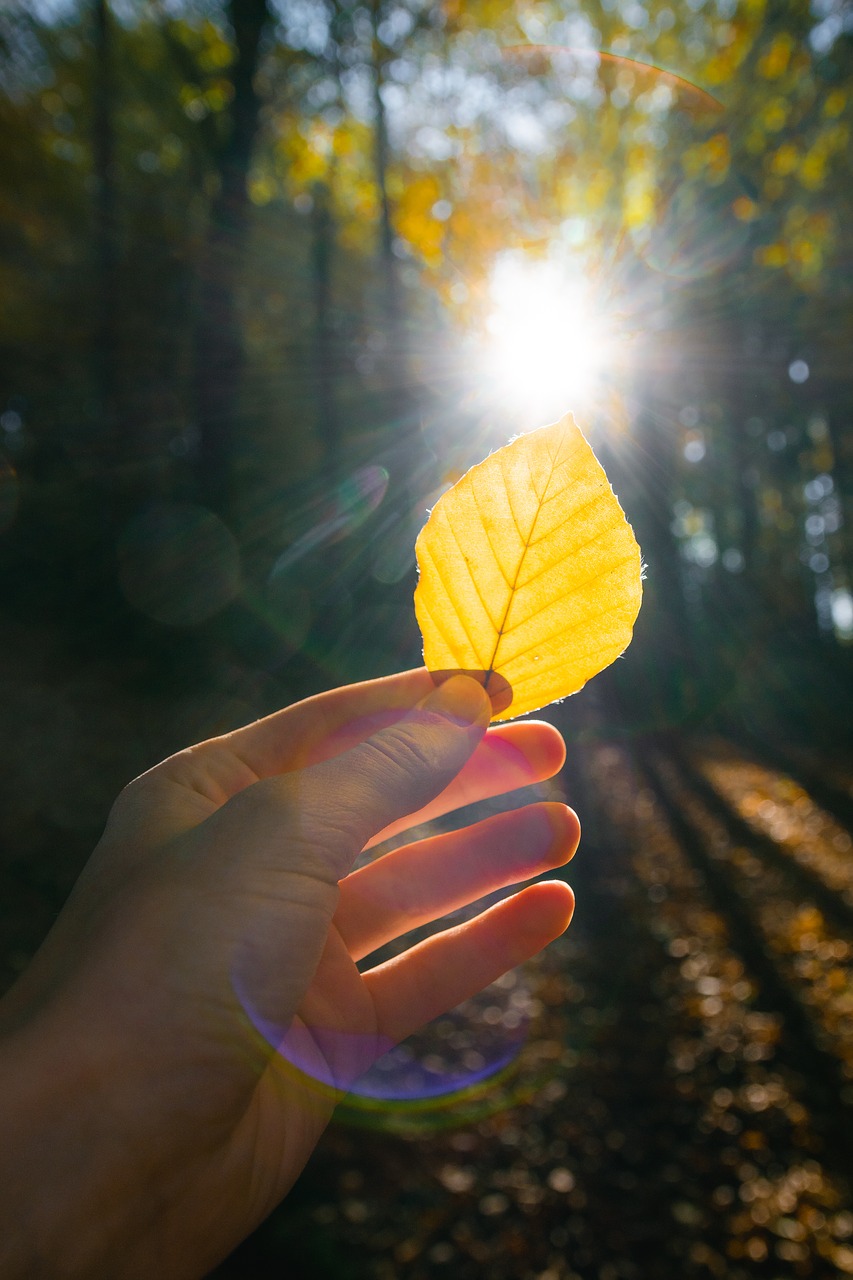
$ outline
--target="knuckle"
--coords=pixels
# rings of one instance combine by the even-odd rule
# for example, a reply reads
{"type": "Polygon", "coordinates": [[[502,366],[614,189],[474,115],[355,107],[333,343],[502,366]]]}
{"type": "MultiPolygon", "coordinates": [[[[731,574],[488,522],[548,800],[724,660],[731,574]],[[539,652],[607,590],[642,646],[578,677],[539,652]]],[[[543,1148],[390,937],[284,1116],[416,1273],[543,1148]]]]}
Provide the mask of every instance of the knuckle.
{"type": "Polygon", "coordinates": [[[436,760],[428,742],[413,734],[406,726],[393,726],[360,745],[361,759],[369,771],[380,775],[389,771],[408,776],[434,771],[436,760]]]}
{"type": "Polygon", "coordinates": [[[333,791],[305,779],[305,775],[293,774],[262,780],[244,789],[228,802],[229,821],[245,831],[252,828],[269,857],[278,865],[283,857],[289,869],[321,879],[337,880],[338,865],[359,850],[350,815],[337,802],[333,791]]]}

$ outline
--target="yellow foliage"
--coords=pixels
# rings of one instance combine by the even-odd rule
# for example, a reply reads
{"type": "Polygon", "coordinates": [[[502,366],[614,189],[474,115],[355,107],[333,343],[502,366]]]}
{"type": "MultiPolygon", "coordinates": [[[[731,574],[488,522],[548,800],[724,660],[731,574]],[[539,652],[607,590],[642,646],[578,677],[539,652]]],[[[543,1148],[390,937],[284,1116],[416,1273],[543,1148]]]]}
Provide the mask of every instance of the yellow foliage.
{"type": "Polygon", "coordinates": [[[586,189],[586,205],[591,210],[596,210],[603,206],[613,184],[613,175],[605,166],[599,166],[591,176],[586,189]]]}
{"type": "Polygon", "coordinates": [[[201,69],[208,72],[220,70],[230,65],[233,60],[233,53],[232,46],[213,22],[205,21],[201,33],[206,42],[202,47],[198,49],[195,56],[201,69]]]}
{"type": "Polygon", "coordinates": [[[726,175],[730,165],[730,146],[727,134],[717,133],[702,144],[696,144],[686,149],[682,157],[682,167],[687,177],[695,177],[704,172],[710,182],[720,182],[726,175]]]}
{"type": "Polygon", "coordinates": [[[850,130],[848,125],[844,124],[838,124],[827,131],[825,136],[827,149],[841,152],[845,151],[848,145],[850,137],[850,130]]]}
{"type": "Polygon", "coordinates": [[[825,440],[820,446],[815,448],[812,457],[812,464],[818,472],[830,472],[834,466],[836,461],[834,451],[829,440],[825,440]]]}
{"type": "Polygon", "coordinates": [[[829,93],[825,101],[823,109],[825,115],[831,118],[839,116],[843,111],[847,103],[847,95],[845,91],[836,89],[829,93]]]}
{"type": "Polygon", "coordinates": [[[755,252],[755,259],[761,265],[777,268],[785,266],[788,261],[788,252],[785,245],[779,242],[758,248],[755,252]]]}
{"type": "Polygon", "coordinates": [[[786,176],[794,171],[797,167],[799,159],[797,149],[793,144],[785,143],[770,157],[769,164],[771,172],[780,176],[786,176]]]}
{"type": "Polygon", "coordinates": [[[706,161],[710,177],[714,180],[719,181],[727,174],[730,163],[730,149],[728,137],[723,133],[717,133],[705,145],[706,161]]]}
{"type": "Polygon", "coordinates": [[[798,274],[802,276],[809,276],[814,275],[819,271],[822,264],[822,255],[819,245],[809,237],[801,236],[794,239],[791,244],[791,257],[798,270],[798,274]]]}
{"type": "Polygon", "coordinates": [[[604,113],[598,124],[598,135],[600,139],[600,144],[598,150],[599,154],[608,155],[615,154],[619,148],[621,137],[621,120],[619,111],[611,110],[604,113]]]}
{"type": "Polygon", "coordinates": [[[769,48],[758,62],[758,73],[767,79],[779,79],[787,70],[794,45],[794,41],[791,35],[787,33],[781,33],[775,37],[769,48]]]}
{"type": "Polygon", "coordinates": [[[635,173],[627,182],[626,187],[623,213],[625,225],[631,229],[635,229],[648,223],[654,215],[655,208],[654,201],[654,187],[652,178],[649,173],[635,173]]]}
{"type": "Polygon", "coordinates": [[[351,191],[351,203],[354,213],[360,217],[374,219],[378,212],[378,197],[375,185],[372,181],[364,180],[353,183],[351,191]]]}
{"type": "Polygon", "coordinates": [[[771,132],[778,132],[784,127],[788,117],[789,108],[787,103],[782,97],[775,97],[766,104],[762,116],[764,127],[771,132]]]}
{"type": "Polygon", "coordinates": [[[203,95],[203,99],[209,109],[215,113],[224,110],[233,97],[233,87],[230,81],[223,79],[218,79],[209,86],[203,95]]]}
{"type": "Polygon", "coordinates": [[[276,187],[267,175],[250,177],[248,191],[251,202],[257,206],[262,206],[267,204],[274,198],[276,187]]]}
{"type": "Polygon", "coordinates": [[[694,177],[700,173],[704,164],[704,154],[702,146],[693,146],[686,149],[683,154],[681,163],[685,174],[689,177],[694,177]]]}
{"type": "Polygon", "coordinates": [[[719,85],[729,83],[737,67],[737,59],[731,47],[716,53],[705,65],[703,72],[703,81],[709,85],[719,85]]]}
{"type": "Polygon", "coordinates": [[[302,147],[293,154],[290,172],[290,177],[295,185],[306,185],[318,181],[326,176],[328,172],[328,164],[326,158],[310,147],[302,147]]]}
{"type": "Polygon", "coordinates": [[[432,208],[441,197],[442,190],[436,175],[424,173],[404,185],[396,204],[395,221],[397,231],[427,263],[434,263],[440,258],[445,234],[445,225],[432,215],[432,208]]]}
{"type": "Polygon", "coordinates": [[[825,158],[817,149],[812,149],[803,159],[800,165],[798,176],[802,185],[811,190],[816,190],[822,186],[825,178],[826,168],[825,158]]]}
{"type": "Polygon", "coordinates": [[[480,270],[471,272],[471,280],[477,274],[483,283],[495,255],[505,248],[507,240],[507,229],[503,220],[495,211],[493,204],[487,201],[482,207],[476,207],[459,203],[454,206],[450,219],[444,224],[446,240],[446,255],[454,262],[465,261],[469,267],[476,266],[480,270]]]}
{"type": "Polygon", "coordinates": [[[732,209],[735,216],[739,221],[746,222],[754,221],[760,214],[760,209],[756,202],[745,196],[740,196],[733,202],[732,209]]]}
{"type": "Polygon", "coordinates": [[[494,718],[502,720],[529,712],[570,694],[619,656],[629,644],[642,595],[640,551],[631,529],[592,450],[570,414],[557,423],[520,437],[476,466],[439,499],[416,543],[420,575],[414,605],[424,641],[424,661],[431,671],[460,670],[484,674],[487,687],[493,674],[510,683],[512,702],[494,718]]]}
{"type": "Polygon", "coordinates": [[[671,31],[663,31],[658,38],[658,57],[661,64],[678,65],[682,51],[677,36],[671,31]]]}
{"type": "Polygon", "coordinates": [[[353,130],[347,127],[337,127],[334,132],[332,143],[334,154],[341,159],[348,158],[357,153],[359,145],[363,145],[363,139],[357,138],[353,130]]]}

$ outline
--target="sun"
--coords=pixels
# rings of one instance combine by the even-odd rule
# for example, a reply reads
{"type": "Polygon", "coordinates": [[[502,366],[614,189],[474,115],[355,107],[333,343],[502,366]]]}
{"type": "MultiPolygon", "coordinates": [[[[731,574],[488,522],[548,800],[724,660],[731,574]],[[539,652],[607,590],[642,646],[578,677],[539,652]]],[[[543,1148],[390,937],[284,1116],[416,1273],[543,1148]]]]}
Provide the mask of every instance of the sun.
{"type": "Polygon", "coordinates": [[[489,308],[485,323],[484,372],[494,391],[509,409],[527,411],[534,416],[562,414],[565,410],[581,408],[593,399],[612,358],[614,342],[604,313],[596,300],[591,282],[578,267],[548,259],[532,261],[519,254],[504,254],[496,263],[489,287],[489,308]]]}

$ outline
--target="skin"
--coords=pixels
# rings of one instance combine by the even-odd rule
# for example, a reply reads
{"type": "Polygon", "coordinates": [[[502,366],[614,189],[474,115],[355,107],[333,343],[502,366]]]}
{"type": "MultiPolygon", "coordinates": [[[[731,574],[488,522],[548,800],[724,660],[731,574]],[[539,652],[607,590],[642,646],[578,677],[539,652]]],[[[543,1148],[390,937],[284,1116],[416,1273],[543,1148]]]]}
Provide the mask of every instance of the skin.
{"type": "Polygon", "coordinates": [[[381,964],[358,966],[376,947],[495,889],[519,883],[570,859],[580,836],[576,817],[564,804],[535,803],[454,832],[413,841],[352,872],[362,849],[460,806],[553,776],[564,762],[563,739],[546,723],[526,722],[487,729],[492,707],[477,681],[460,675],[435,688],[427,671],[419,670],[322,694],[242,729],[180,752],[131,783],[116,801],[102,839],[39,954],[0,1006],[0,1090],[6,1107],[0,1140],[0,1272],[5,1277],[198,1277],[212,1268],[276,1206],[298,1177],[343,1091],[388,1047],[537,952],[568,926],[574,898],[564,881],[538,882],[381,964]]]}

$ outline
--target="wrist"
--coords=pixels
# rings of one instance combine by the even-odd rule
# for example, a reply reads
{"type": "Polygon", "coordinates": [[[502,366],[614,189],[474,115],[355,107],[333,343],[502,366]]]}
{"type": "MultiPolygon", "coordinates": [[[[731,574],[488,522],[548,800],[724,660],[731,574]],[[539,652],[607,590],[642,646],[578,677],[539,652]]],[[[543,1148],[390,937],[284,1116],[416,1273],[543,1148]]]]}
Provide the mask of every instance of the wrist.
{"type": "Polygon", "coordinates": [[[144,1192],[150,1163],[116,1115],[126,1098],[116,1086],[120,1078],[106,1048],[88,1041],[70,1018],[67,1031],[62,1016],[53,1010],[39,1014],[0,1041],[0,1093],[5,1111],[0,1142],[0,1181],[4,1185],[0,1229],[0,1275],[12,1278],[65,1278],[124,1273],[130,1245],[142,1236],[153,1211],[144,1192]]]}

